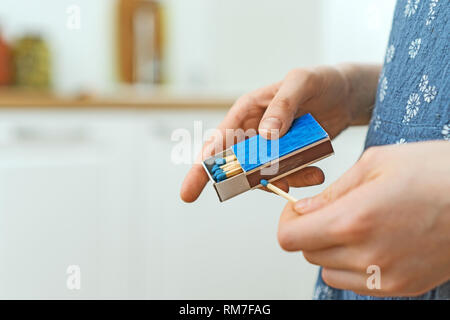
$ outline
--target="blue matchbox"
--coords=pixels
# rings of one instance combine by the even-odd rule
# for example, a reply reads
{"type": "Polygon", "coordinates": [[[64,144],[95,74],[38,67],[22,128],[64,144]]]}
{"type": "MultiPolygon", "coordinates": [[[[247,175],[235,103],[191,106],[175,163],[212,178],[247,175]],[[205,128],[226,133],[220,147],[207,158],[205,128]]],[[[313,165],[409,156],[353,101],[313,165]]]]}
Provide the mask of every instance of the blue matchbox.
{"type": "Polygon", "coordinates": [[[259,187],[262,179],[272,182],[282,178],[331,155],[334,153],[330,137],[310,113],[295,120],[287,133],[281,138],[274,140],[269,140],[257,135],[236,144],[224,151],[204,161],[203,165],[214,186],[221,202],[245,192],[259,187]],[[220,160],[227,158],[232,159],[228,166],[232,169],[226,173],[227,164],[222,165],[225,171],[222,175],[225,179],[219,181],[213,172],[217,169],[217,164],[220,160]]]}

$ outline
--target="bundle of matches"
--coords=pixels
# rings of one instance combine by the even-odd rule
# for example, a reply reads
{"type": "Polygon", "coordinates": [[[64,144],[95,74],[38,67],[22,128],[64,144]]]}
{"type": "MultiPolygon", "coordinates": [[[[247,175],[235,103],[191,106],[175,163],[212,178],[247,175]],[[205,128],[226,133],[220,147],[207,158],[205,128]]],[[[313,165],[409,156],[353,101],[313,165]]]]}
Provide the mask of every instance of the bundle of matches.
{"type": "Polygon", "coordinates": [[[243,170],[237,159],[235,155],[231,155],[226,157],[217,159],[215,160],[215,164],[212,169],[213,178],[214,178],[216,182],[220,182],[237,175],[243,172],[243,170]]]}

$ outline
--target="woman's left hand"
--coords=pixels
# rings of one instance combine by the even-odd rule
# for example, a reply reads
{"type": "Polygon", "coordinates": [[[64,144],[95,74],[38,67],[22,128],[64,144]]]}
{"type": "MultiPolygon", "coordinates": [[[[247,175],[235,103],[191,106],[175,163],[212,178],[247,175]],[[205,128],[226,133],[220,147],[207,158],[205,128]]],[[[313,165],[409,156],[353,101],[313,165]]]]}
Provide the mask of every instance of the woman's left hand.
{"type": "Polygon", "coordinates": [[[326,283],[335,288],[351,290],[361,295],[382,296],[417,296],[428,291],[450,279],[450,143],[443,141],[429,142],[371,148],[366,151],[358,162],[337,181],[316,197],[301,200],[294,205],[289,203],[285,208],[280,218],[278,238],[281,245],[287,251],[302,251],[305,258],[310,262],[323,267],[322,276],[326,283]],[[380,270],[380,287],[373,288],[371,272],[380,270]]]}

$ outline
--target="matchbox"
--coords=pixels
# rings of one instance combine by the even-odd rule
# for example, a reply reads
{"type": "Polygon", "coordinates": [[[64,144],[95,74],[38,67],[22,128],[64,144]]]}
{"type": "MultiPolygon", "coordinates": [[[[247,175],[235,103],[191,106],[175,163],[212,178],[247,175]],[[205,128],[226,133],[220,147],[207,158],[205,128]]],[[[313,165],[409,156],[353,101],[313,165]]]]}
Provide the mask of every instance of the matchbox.
{"type": "Polygon", "coordinates": [[[245,192],[260,187],[262,179],[273,182],[327,157],[333,155],[334,151],[329,136],[311,114],[307,114],[294,121],[289,131],[282,138],[275,140],[267,140],[258,135],[236,144],[226,150],[215,155],[203,161],[203,166],[211,180],[221,202],[225,201],[245,192]]]}

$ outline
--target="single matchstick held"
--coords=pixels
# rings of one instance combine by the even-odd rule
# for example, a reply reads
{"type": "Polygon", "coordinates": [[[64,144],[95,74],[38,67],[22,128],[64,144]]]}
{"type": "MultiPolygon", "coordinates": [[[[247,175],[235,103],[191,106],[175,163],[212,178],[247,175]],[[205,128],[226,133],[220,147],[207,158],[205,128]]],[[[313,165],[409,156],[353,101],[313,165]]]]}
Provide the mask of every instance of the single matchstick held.
{"type": "Polygon", "coordinates": [[[264,179],[260,181],[261,185],[262,185],[270,190],[275,193],[289,201],[294,203],[299,201],[284,191],[265,180],[264,179]]]}

